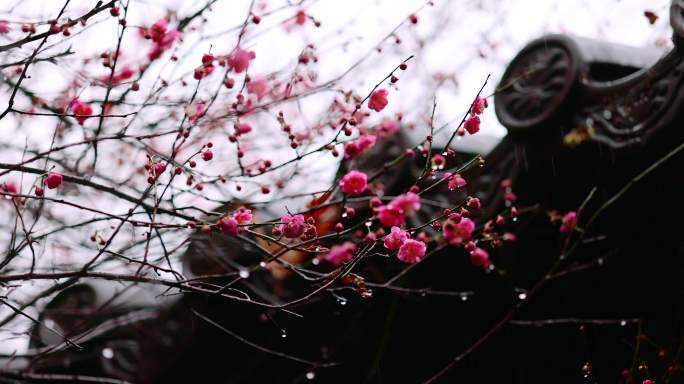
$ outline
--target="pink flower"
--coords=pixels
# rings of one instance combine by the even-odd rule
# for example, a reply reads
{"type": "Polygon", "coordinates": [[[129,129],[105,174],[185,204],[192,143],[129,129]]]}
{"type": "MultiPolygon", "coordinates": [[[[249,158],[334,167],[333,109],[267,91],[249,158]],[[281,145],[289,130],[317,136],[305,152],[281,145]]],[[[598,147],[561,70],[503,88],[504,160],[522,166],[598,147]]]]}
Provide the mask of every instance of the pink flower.
{"type": "Polygon", "coordinates": [[[233,236],[238,236],[238,222],[235,218],[231,217],[225,217],[220,220],[217,224],[221,232],[233,236]]]}
{"type": "Polygon", "coordinates": [[[71,103],[71,108],[76,119],[82,126],[85,120],[91,116],[93,111],[90,105],[81,101],[76,98],[71,103]]]}
{"type": "Polygon", "coordinates": [[[491,262],[489,258],[489,254],[485,250],[481,248],[475,248],[470,254],[470,259],[472,264],[477,267],[480,267],[486,270],[491,266],[491,262]]]}
{"type": "Polygon", "coordinates": [[[476,115],[470,115],[470,117],[465,121],[464,126],[465,130],[470,134],[474,134],[478,132],[480,128],[480,118],[476,115]]]}
{"type": "Polygon", "coordinates": [[[443,236],[448,243],[452,245],[459,245],[471,239],[475,227],[475,223],[468,218],[463,218],[457,223],[451,220],[447,220],[442,227],[443,236]]]}
{"type": "Polygon", "coordinates": [[[469,197],[466,204],[467,204],[467,207],[472,210],[479,210],[481,207],[481,202],[479,198],[477,198],[469,197]]]}
{"type": "Polygon", "coordinates": [[[252,211],[243,207],[237,210],[233,215],[233,217],[238,223],[238,224],[242,225],[251,223],[253,219],[252,211]]]}
{"type": "Polygon", "coordinates": [[[303,10],[299,10],[296,15],[295,18],[295,20],[296,24],[301,25],[302,25],[306,22],[307,18],[307,17],[304,11],[303,10]]]}
{"type": "Polygon", "coordinates": [[[148,59],[153,60],[159,58],[164,51],[171,47],[174,41],[180,36],[180,32],[175,29],[169,30],[167,28],[167,21],[164,19],[160,19],[151,26],[148,30],[148,32],[153,42],[152,46],[148,52],[148,59]]]}
{"type": "Polygon", "coordinates": [[[17,194],[18,192],[18,188],[16,184],[12,181],[8,181],[2,184],[2,188],[5,192],[13,194],[17,194]]]}
{"type": "Polygon", "coordinates": [[[345,145],[345,159],[354,157],[363,153],[375,145],[377,139],[375,135],[361,135],[358,139],[345,145]]]}
{"type": "Polygon", "coordinates": [[[160,19],[154,23],[149,29],[149,33],[152,40],[157,43],[161,42],[165,36],[167,31],[167,19],[160,19]]]}
{"type": "Polygon", "coordinates": [[[153,171],[153,175],[158,177],[159,176],[166,170],[167,164],[162,162],[157,162],[159,163],[154,164],[153,171]]]}
{"type": "Polygon", "coordinates": [[[358,147],[359,153],[362,153],[366,151],[375,145],[377,138],[375,135],[370,135],[364,134],[359,137],[355,142],[357,147],[358,147]]]}
{"type": "Polygon", "coordinates": [[[10,32],[10,27],[8,22],[4,20],[0,20],[0,34],[6,34],[10,32]]]}
{"type": "Polygon", "coordinates": [[[567,213],[566,213],[562,219],[562,223],[560,227],[560,232],[562,233],[566,233],[570,231],[576,226],[577,222],[577,215],[575,211],[571,211],[567,213]]]}
{"type": "Polygon", "coordinates": [[[435,154],[431,159],[431,162],[433,169],[443,169],[443,168],[445,164],[446,160],[443,156],[439,154],[435,154]]]}
{"type": "Polygon", "coordinates": [[[377,126],[376,131],[379,136],[385,136],[393,134],[400,130],[400,125],[398,121],[393,119],[385,119],[377,126]]]}
{"type": "Polygon", "coordinates": [[[483,113],[485,108],[487,107],[487,102],[485,98],[481,98],[480,96],[477,96],[471,107],[471,112],[476,115],[479,115],[483,113]]]}
{"type": "Polygon", "coordinates": [[[389,205],[399,209],[404,213],[402,214],[408,214],[415,211],[419,210],[421,206],[420,197],[415,193],[411,192],[407,192],[406,194],[399,195],[390,202],[389,205]]]}
{"type": "Polygon", "coordinates": [[[243,123],[236,123],[234,126],[235,131],[235,135],[238,136],[251,132],[252,128],[249,124],[243,123]]]}
{"type": "Polygon", "coordinates": [[[206,111],[206,104],[202,101],[197,101],[192,104],[187,106],[185,111],[190,121],[196,121],[204,115],[206,111]]]}
{"type": "Polygon", "coordinates": [[[279,225],[278,229],[285,237],[290,238],[296,238],[302,235],[305,229],[305,220],[304,216],[300,214],[294,215],[288,215],[286,214],[281,217],[282,224],[279,225]]]}
{"type": "Polygon", "coordinates": [[[341,265],[351,260],[357,248],[355,244],[350,242],[346,242],[340,245],[333,246],[330,250],[324,257],[325,260],[336,266],[341,265]]]}
{"type": "Polygon", "coordinates": [[[367,176],[365,173],[353,170],[348,173],[340,180],[339,185],[343,193],[347,195],[358,195],[362,193],[366,190],[367,186],[367,176]]]}
{"type": "Polygon", "coordinates": [[[52,173],[49,173],[45,180],[46,184],[49,189],[53,189],[58,188],[61,184],[63,180],[63,176],[61,174],[54,172],[50,172],[52,173]]]}
{"type": "Polygon", "coordinates": [[[423,259],[425,255],[426,250],[426,246],[423,242],[411,239],[407,239],[401,246],[398,251],[397,256],[401,261],[408,263],[416,263],[423,259]]]}
{"type": "Polygon", "coordinates": [[[382,110],[387,106],[388,102],[387,97],[389,92],[385,89],[380,89],[373,92],[370,97],[368,101],[368,107],[378,112],[382,110]]]}
{"type": "Polygon", "coordinates": [[[257,95],[257,99],[261,99],[269,93],[271,89],[269,82],[265,79],[260,79],[256,80],[249,81],[246,86],[248,93],[257,95]]]}
{"type": "Polygon", "coordinates": [[[389,250],[393,251],[399,249],[404,243],[408,238],[407,232],[395,226],[391,228],[391,233],[384,238],[384,247],[389,250]]]}
{"type": "Polygon", "coordinates": [[[207,53],[202,55],[201,61],[204,67],[205,66],[211,66],[215,58],[211,53],[207,53]]]}
{"type": "Polygon", "coordinates": [[[228,63],[236,73],[240,73],[244,71],[249,67],[250,61],[256,57],[255,52],[242,50],[240,47],[236,47],[234,51],[231,54],[228,59],[228,63]]]}
{"type": "Polygon", "coordinates": [[[386,205],[378,207],[376,213],[379,220],[384,227],[401,226],[405,222],[405,218],[404,214],[402,210],[394,206],[390,205],[386,205]]]}
{"type": "Polygon", "coordinates": [[[454,190],[462,187],[466,185],[467,183],[465,179],[459,174],[455,174],[449,177],[448,186],[449,190],[454,190]]]}
{"type": "MultiPolygon", "coordinates": [[[[111,84],[118,84],[125,80],[129,79],[135,75],[135,71],[129,67],[125,67],[120,71],[112,76],[111,80],[111,84]]],[[[108,77],[104,79],[106,83],[107,82],[110,81],[108,77]]]]}

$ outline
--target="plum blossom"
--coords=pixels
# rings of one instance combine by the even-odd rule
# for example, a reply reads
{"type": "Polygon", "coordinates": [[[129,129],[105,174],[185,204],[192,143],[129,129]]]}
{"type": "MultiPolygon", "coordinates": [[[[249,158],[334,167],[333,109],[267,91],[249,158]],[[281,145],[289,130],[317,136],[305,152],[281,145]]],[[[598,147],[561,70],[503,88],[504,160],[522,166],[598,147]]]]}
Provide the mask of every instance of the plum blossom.
{"type": "Polygon", "coordinates": [[[560,231],[561,233],[565,233],[569,232],[576,226],[577,222],[577,215],[575,211],[571,211],[567,213],[566,213],[562,219],[562,223],[560,227],[560,231]]]}
{"type": "MultiPolygon", "coordinates": [[[[114,74],[111,78],[111,84],[118,84],[133,77],[135,75],[135,71],[131,68],[128,66],[126,66],[118,72],[114,74]]],[[[109,82],[109,78],[108,77],[104,79],[105,82],[109,82]]]]}
{"type": "Polygon", "coordinates": [[[376,208],[376,214],[379,220],[384,227],[401,226],[405,221],[405,217],[403,211],[395,206],[389,205],[384,205],[376,208]]]}
{"type": "Polygon", "coordinates": [[[243,72],[248,69],[251,60],[253,60],[256,56],[254,51],[248,51],[244,50],[237,46],[230,55],[228,59],[228,63],[235,72],[239,73],[243,72]]]}
{"type": "Polygon", "coordinates": [[[348,173],[339,181],[339,185],[343,193],[347,195],[358,195],[362,193],[366,190],[367,186],[367,176],[365,173],[353,170],[348,173]]]}
{"type": "Polygon", "coordinates": [[[406,194],[399,195],[392,200],[389,205],[390,205],[401,210],[404,214],[408,214],[419,210],[421,206],[420,197],[415,193],[411,192],[407,192],[406,194]]]}
{"type": "Polygon", "coordinates": [[[387,136],[395,133],[400,130],[400,125],[398,121],[394,119],[385,119],[377,126],[375,132],[380,136],[387,136]]]}
{"type": "Polygon", "coordinates": [[[408,263],[416,263],[422,260],[425,255],[426,250],[426,246],[423,242],[411,239],[407,239],[401,246],[398,251],[397,256],[401,261],[408,263]]]}
{"type": "Polygon", "coordinates": [[[305,229],[305,220],[304,216],[300,214],[294,215],[290,215],[286,214],[281,217],[282,224],[278,225],[278,229],[286,238],[296,238],[302,235],[305,229]]]}
{"type": "Polygon", "coordinates": [[[356,140],[345,145],[345,159],[352,158],[359,155],[363,153],[375,145],[377,139],[375,135],[361,135],[356,140]]]}
{"type": "Polygon", "coordinates": [[[483,98],[479,96],[477,96],[471,107],[471,112],[476,115],[479,115],[483,113],[485,108],[487,107],[487,102],[486,98],[483,98]]]}
{"type": "Polygon", "coordinates": [[[393,251],[399,249],[409,237],[407,232],[398,227],[395,226],[391,228],[391,233],[384,238],[384,247],[389,250],[393,251]]]}
{"type": "Polygon", "coordinates": [[[448,182],[448,186],[449,190],[453,190],[452,191],[465,186],[467,184],[466,180],[459,174],[457,173],[450,176],[448,182]]]}
{"type": "Polygon", "coordinates": [[[160,19],[151,26],[148,30],[149,35],[153,42],[152,46],[148,52],[148,57],[150,60],[154,60],[160,57],[163,52],[170,48],[176,39],[180,36],[180,32],[175,29],[168,30],[166,19],[160,19]]]}
{"type": "Polygon", "coordinates": [[[61,184],[63,180],[63,176],[59,173],[55,172],[52,172],[48,174],[48,175],[45,179],[46,184],[49,189],[53,189],[58,188],[61,184]]]}
{"type": "Polygon", "coordinates": [[[10,32],[10,28],[9,23],[5,20],[0,20],[0,34],[6,34],[10,32]]]}
{"type": "Polygon", "coordinates": [[[221,232],[233,236],[237,236],[240,231],[240,225],[244,225],[252,223],[252,211],[243,207],[241,207],[230,216],[223,217],[217,224],[218,227],[221,232]]]}
{"type": "Polygon", "coordinates": [[[269,93],[271,89],[269,82],[265,79],[261,78],[262,79],[251,80],[246,86],[248,93],[256,95],[257,99],[261,99],[269,93]]]}
{"type": "Polygon", "coordinates": [[[355,244],[351,242],[346,242],[340,245],[333,246],[330,250],[324,257],[324,259],[335,266],[341,265],[351,260],[357,248],[355,244]]]}
{"type": "Polygon", "coordinates": [[[220,219],[217,225],[222,233],[227,234],[231,236],[238,236],[238,221],[233,217],[225,217],[220,219]]]}
{"type": "Polygon", "coordinates": [[[239,223],[237,224],[243,225],[251,223],[253,219],[252,211],[243,207],[241,207],[233,214],[233,218],[239,223]]]}
{"type": "Polygon", "coordinates": [[[161,42],[164,38],[167,32],[167,19],[159,19],[150,27],[148,31],[150,36],[153,41],[157,43],[161,42]]]}
{"type": "Polygon", "coordinates": [[[206,109],[206,104],[202,101],[199,100],[187,106],[185,111],[188,117],[189,121],[195,121],[205,115],[206,109]]]}
{"type": "Polygon", "coordinates": [[[472,115],[468,117],[469,118],[465,121],[464,126],[465,130],[471,135],[477,133],[480,129],[480,118],[476,115],[472,115]]]}
{"type": "Polygon", "coordinates": [[[471,239],[475,227],[475,223],[468,218],[461,218],[461,220],[457,223],[450,219],[446,221],[442,227],[442,230],[444,238],[449,244],[454,245],[459,245],[471,239]]]}
{"type": "Polygon", "coordinates": [[[70,104],[71,109],[73,112],[77,121],[82,125],[84,124],[85,120],[91,116],[93,112],[92,107],[88,104],[79,100],[78,98],[75,98],[70,104]]]}
{"type": "Polygon", "coordinates": [[[238,136],[248,133],[252,131],[252,127],[248,124],[244,123],[236,123],[234,126],[235,131],[235,135],[238,136]]]}
{"type": "Polygon", "coordinates": [[[19,193],[18,192],[18,188],[16,184],[12,181],[7,181],[0,186],[2,187],[1,189],[8,193],[15,194],[19,193]]]}
{"type": "Polygon", "coordinates": [[[408,192],[394,198],[389,204],[376,208],[376,214],[382,225],[386,227],[401,226],[405,221],[405,215],[409,214],[420,209],[421,205],[420,202],[420,198],[415,192],[408,192]]]}
{"type": "Polygon", "coordinates": [[[368,106],[369,108],[378,112],[382,111],[386,107],[388,103],[387,97],[388,95],[388,90],[384,89],[379,89],[373,92],[370,97],[368,101],[368,106]]]}
{"type": "Polygon", "coordinates": [[[489,258],[489,254],[485,250],[481,248],[476,248],[470,252],[470,259],[473,266],[479,267],[486,270],[491,266],[491,262],[489,258]]]}

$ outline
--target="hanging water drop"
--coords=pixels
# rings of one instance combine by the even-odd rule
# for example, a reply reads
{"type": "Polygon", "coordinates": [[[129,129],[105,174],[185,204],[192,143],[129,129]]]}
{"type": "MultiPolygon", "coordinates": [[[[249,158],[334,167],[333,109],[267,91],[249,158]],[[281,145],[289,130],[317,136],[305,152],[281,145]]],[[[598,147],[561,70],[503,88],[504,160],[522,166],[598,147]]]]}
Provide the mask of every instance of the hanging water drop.
{"type": "Polygon", "coordinates": [[[308,380],[313,380],[315,377],[315,372],[311,371],[308,371],[305,376],[308,380]]]}
{"type": "Polygon", "coordinates": [[[107,347],[108,348],[103,348],[101,354],[102,352],[102,356],[107,359],[111,359],[114,357],[114,353],[112,349],[107,347]]]}
{"type": "Polygon", "coordinates": [[[283,338],[286,338],[287,336],[286,332],[283,330],[281,334],[282,339],[283,338]]]}
{"type": "Polygon", "coordinates": [[[522,292],[518,294],[518,298],[521,300],[525,300],[527,298],[527,294],[524,292],[522,292]]]}
{"type": "Polygon", "coordinates": [[[259,264],[259,265],[261,268],[265,268],[267,267],[267,263],[265,261],[261,261],[259,264]]]}
{"type": "Polygon", "coordinates": [[[365,222],[365,224],[368,228],[369,227],[372,225],[372,221],[369,220],[365,222]]]}
{"type": "Polygon", "coordinates": [[[246,269],[240,269],[239,274],[240,277],[244,279],[245,279],[249,278],[250,274],[250,272],[246,269]]]}

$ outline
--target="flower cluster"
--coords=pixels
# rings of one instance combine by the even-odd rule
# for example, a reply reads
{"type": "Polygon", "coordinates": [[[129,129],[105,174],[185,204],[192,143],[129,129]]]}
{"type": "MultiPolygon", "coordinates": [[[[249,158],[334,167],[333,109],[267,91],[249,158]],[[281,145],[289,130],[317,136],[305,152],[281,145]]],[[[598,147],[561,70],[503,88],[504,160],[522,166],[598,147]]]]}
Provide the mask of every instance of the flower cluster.
{"type": "Polygon", "coordinates": [[[464,126],[465,130],[471,135],[477,133],[480,129],[480,119],[479,115],[483,113],[485,108],[488,106],[486,98],[482,98],[479,96],[477,96],[471,107],[470,112],[470,116],[465,120],[464,126]]]}
{"type": "Polygon", "coordinates": [[[218,221],[217,225],[220,231],[225,234],[232,236],[237,236],[239,232],[242,227],[252,223],[253,218],[252,211],[244,207],[241,207],[230,215],[222,218],[218,221]]]}
{"type": "Polygon", "coordinates": [[[413,192],[408,192],[392,199],[389,204],[380,206],[376,208],[376,214],[379,220],[384,227],[400,226],[404,224],[407,215],[420,209],[421,205],[419,196],[413,192]]]}

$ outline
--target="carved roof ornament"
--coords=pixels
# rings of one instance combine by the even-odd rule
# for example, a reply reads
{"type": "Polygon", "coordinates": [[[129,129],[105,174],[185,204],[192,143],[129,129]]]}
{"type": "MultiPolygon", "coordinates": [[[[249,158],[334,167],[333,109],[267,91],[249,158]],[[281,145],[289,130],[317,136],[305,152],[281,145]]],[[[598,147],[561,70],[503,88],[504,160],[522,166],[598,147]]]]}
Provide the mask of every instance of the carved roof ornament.
{"type": "Polygon", "coordinates": [[[560,137],[565,145],[574,146],[586,141],[600,143],[614,150],[646,144],[652,135],[658,134],[673,121],[682,105],[680,92],[683,64],[681,46],[684,33],[684,1],[673,1],[671,7],[671,22],[674,32],[675,48],[657,60],[658,52],[651,49],[635,48],[589,39],[557,35],[546,36],[530,43],[511,61],[503,77],[495,98],[496,113],[502,124],[508,128],[510,134],[522,138],[533,133],[560,137]]]}

